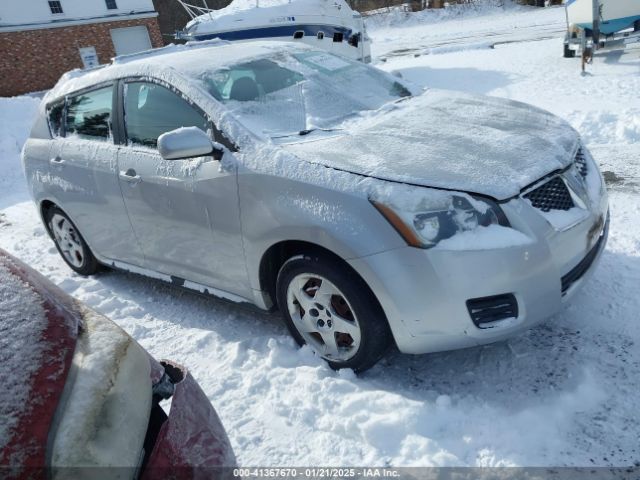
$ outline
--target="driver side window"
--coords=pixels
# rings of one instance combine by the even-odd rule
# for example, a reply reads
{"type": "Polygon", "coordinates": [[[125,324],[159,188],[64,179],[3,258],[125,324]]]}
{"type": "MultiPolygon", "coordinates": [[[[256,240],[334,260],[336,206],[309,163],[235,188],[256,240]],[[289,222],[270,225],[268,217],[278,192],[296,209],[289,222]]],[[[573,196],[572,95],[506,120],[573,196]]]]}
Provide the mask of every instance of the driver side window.
{"type": "Polygon", "coordinates": [[[176,93],[161,85],[148,82],[131,82],[126,84],[124,106],[126,136],[129,144],[146,146],[156,149],[158,137],[164,133],[183,127],[197,127],[206,132],[209,128],[209,122],[205,115],[176,93]]]}

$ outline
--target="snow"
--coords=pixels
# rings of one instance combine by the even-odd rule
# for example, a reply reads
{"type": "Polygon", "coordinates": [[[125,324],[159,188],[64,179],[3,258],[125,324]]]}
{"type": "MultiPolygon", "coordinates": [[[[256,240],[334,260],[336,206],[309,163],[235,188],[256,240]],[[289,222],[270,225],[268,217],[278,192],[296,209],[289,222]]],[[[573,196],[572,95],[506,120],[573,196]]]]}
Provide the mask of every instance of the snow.
{"type": "MultiPolygon", "coordinates": [[[[41,337],[48,324],[40,297],[18,278],[2,263],[0,269],[0,359],[2,378],[2,388],[0,388],[0,453],[11,439],[15,428],[21,417],[26,416],[31,406],[32,388],[32,376],[36,374],[41,365],[44,344],[32,340],[41,337]]],[[[2,217],[0,213],[0,228],[3,228],[2,217]]],[[[17,459],[13,458],[12,463],[17,459]]]]}
{"type": "Polygon", "coordinates": [[[391,13],[367,17],[367,28],[372,34],[375,43],[372,47],[374,56],[381,60],[390,59],[397,56],[427,55],[432,50],[443,52],[468,49],[483,44],[488,47],[507,43],[548,38],[560,38],[566,32],[566,26],[563,8],[551,8],[532,12],[530,8],[518,6],[510,2],[499,2],[485,1],[475,5],[462,5],[440,10],[429,10],[413,13],[403,12],[399,9],[393,9],[391,13]],[[504,3],[504,8],[496,8],[491,3],[504,3]],[[398,35],[399,26],[403,32],[398,35]]]}
{"type": "Polygon", "coordinates": [[[0,172],[0,191],[7,192],[11,186],[21,181],[23,177],[22,169],[15,165],[16,154],[20,152],[22,146],[29,135],[31,119],[35,116],[41,99],[27,96],[12,98],[0,98],[0,133],[0,172]]]}
{"type": "Polygon", "coordinates": [[[54,469],[65,467],[91,467],[120,466],[137,467],[151,411],[151,385],[149,360],[145,351],[118,326],[85,308],[83,312],[83,327],[80,332],[69,377],[73,382],[53,441],[51,462],[54,469]]]}
{"type": "Polygon", "coordinates": [[[262,8],[281,7],[289,4],[291,0],[235,0],[225,7],[200,16],[188,23],[187,28],[200,22],[204,22],[231,14],[244,13],[251,11],[257,8],[262,8]]]}
{"type": "MultiPolygon", "coordinates": [[[[478,17],[462,14],[429,22],[430,12],[369,26],[375,56],[383,69],[400,71],[404,77],[424,86],[485,94],[531,103],[566,119],[580,133],[608,179],[612,219],[609,242],[597,270],[567,308],[538,328],[494,345],[415,357],[391,352],[379,365],[362,375],[332,371],[307,348],[298,349],[278,318],[256,313],[131,274],[107,272],[92,278],[78,277],[66,267],[43,230],[19,173],[19,146],[3,138],[25,138],[31,113],[21,108],[23,98],[2,100],[2,176],[14,176],[0,191],[0,246],[28,262],[72,295],[116,321],[157,358],[169,358],[188,366],[218,411],[241,465],[511,466],[628,466],[640,460],[637,396],[640,383],[640,326],[638,322],[640,273],[640,165],[638,159],[640,104],[639,49],[597,56],[587,75],[580,76],[579,61],[561,58],[563,9],[487,9],[478,17]],[[414,50],[401,54],[400,49],[428,49],[447,42],[460,46],[485,40],[492,31],[503,41],[535,36],[544,40],[501,44],[492,49],[474,49],[414,57],[414,50]]],[[[333,170],[311,166],[309,176],[323,176],[337,184],[346,181],[333,170]]],[[[274,166],[284,170],[289,164],[275,159],[274,166]]],[[[340,215],[321,207],[317,214],[340,215]]]]}
{"type": "Polygon", "coordinates": [[[517,195],[521,189],[554,170],[559,170],[571,163],[578,143],[578,136],[570,126],[547,113],[519,103],[443,90],[429,90],[421,96],[401,102],[395,110],[344,123],[350,125],[345,135],[315,141],[286,145],[286,150],[301,158],[320,164],[382,179],[485,194],[501,200],[517,195]]]}

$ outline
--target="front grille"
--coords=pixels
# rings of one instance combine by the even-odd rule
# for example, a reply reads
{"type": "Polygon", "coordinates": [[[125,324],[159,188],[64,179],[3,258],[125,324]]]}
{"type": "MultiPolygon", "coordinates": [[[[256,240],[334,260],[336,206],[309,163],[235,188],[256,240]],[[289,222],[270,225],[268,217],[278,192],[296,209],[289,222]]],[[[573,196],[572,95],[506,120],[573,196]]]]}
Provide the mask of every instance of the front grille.
{"type": "Polygon", "coordinates": [[[477,327],[482,329],[491,328],[493,323],[505,319],[518,317],[518,306],[516,298],[513,294],[503,294],[501,295],[471,299],[467,300],[466,303],[469,313],[473,322],[477,327]]]}
{"type": "Polygon", "coordinates": [[[587,160],[582,148],[579,148],[575,158],[575,164],[578,171],[583,178],[586,178],[588,171],[588,167],[587,160]]]}
{"type": "Polygon", "coordinates": [[[528,199],[534,207],[546,212],[553,210],[562,210],[567,211],[575,206],[569,190],[563,180],[558,175],[544,184],[532,191],[524,195],[524,198],[528,199]]]}
{"type": "Polygon", "coordinates": [[[608,225],[609,220],[607,220],[604,231],[595,245],[577,266],[561,278],[561,288],[562,296],[565,296],[572,285],[582,278],[592,265],[598,254],[604,241],[607,237],[608,225]]]}

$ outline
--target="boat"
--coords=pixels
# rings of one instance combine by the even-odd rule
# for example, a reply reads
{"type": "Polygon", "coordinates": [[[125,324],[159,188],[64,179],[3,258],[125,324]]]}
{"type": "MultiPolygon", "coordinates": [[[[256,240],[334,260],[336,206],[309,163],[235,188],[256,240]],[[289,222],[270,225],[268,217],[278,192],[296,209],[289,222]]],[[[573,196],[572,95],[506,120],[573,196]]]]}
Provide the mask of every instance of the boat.
{"type": "Polygon", "coordinates": [[[626,29],[633,28],[636,30],[640,29],[640,0],[567,0],[566,5],[567,17],[569,24],[584,30],[592,31],[594,27],[594,12],[599,11],[599,33],[605,35],[611,35],[626,29]]]}
{"type": "Polygon", "coordinates": [[[583,74],[587,64],[592,64],[594,53],[601,51],[623,50],[629,46],[640,44],[640,0],[567,0],[566,5],[567,32],[564,39],[563,54],[564,58],[572,58],[579,52],[581,53],[583,74]]]}
{"type": "Polygon", "coordinates": [[[367,63],[371,61],[370,45],[371,41],[367,33],[365,24],[361,14],[351,9],[345,0],[294,0],[284,3],[272,0],[267,6],[260,6],[259,0],[253,5],[237,0],[221,10],[214,10],[185,3],[183,0],[178,0],[191,16],[191,20],[184,29],[176,34],[176,38],[189,41],[196,41],[218,39],[230,41],[263,40],[271,40],[301,42],[341,56],[367,63]]]}

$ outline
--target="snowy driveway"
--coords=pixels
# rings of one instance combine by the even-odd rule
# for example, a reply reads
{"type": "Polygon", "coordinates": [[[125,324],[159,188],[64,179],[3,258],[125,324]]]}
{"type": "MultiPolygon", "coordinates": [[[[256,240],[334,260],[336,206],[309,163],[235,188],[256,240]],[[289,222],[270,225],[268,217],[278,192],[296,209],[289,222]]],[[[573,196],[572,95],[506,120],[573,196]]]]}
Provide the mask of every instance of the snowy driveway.
{"type": "MultiPolygon", "coordinates": [[[[49,277],[66,291],[117,322],[157,358],[170,358],[187,365],[213,402],[226,427],[241,465],[296,465],[627,465],[640,461],[640,427],[637,411],[640,374],[640,166],[637,152],[640,141],[640,50],[597,58],[589,76],[580,77],[578,61],[561,59],[561,40],[555,39],[434,55],[389,57],[383,68],[401,70],[406,78],[427,85],[502,96],[535,104],[567,118],[581,133],[609,178],[612,220],[610,241],[598,270],[569,308],[540,327],[507,342],[455,352],[411,357],[394,353],[358,379],[350,372],[333,372],[307,349],[297,349],[278,318],[249,311],[134,275],[109,271],[94,278],[79,278],[63,264],[39,222],[19,171],[18,151],[27,134],[36,102],[30,98],[0,99],[0,245],[49,277]]],[[[372,28],[373,39],[397,44],[408,44],[416,31],[414,22],[404,29],[401,22],[380,30],[372,28]]],[[[502,29],[510,12],[482,17],[486,28],[502,29]]],[[[452,34],[464,27],[464,17],[438,23],[438,30],[452,34]]],[[[559,9],[519,16],[532,24],[548,21],[549,11],[564,15],[559,9]]]]}

